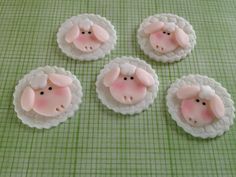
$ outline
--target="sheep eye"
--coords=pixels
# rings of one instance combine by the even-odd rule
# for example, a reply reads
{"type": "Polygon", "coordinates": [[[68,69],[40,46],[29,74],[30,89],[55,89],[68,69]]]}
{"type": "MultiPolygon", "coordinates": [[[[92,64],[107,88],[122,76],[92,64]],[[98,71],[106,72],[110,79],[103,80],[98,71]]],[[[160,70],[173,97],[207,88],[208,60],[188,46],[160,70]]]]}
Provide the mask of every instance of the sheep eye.
{"type": "Polygon", "coordinates": [[[130,77],[131,80],[135,79],[133,78],[135,77],[130,77]]]}
{"type": "Polygon", "coordinates": [[[91,34],[91,31],[89,31],[88,34],[91,34]]]}
{"type": "Polygon", "coordinates": [[[40,95],[43,95],[45,93],[42,91],[41,90],[40,95]]]}
{"type": "Polygon", "coordinates": [[[163,31],[164,34],[167,32],[163,31]]]}
{"type": "Polygon", "coordinates": [[[167,35],[170,35],[170,33],[167,33],[167,35]]]}
{"type": "Polygon", "coordinates": [[[82,30],[82,34],[85,34],[84,30],[83,32],[82,30]]]}
{"type": "Polygon", "coordinates": [[[204,102],[201,104],[205,106],[207,104],[204,102]]]}
{"type": "Polygon", "coordinates": [[[48,90],[52,90],[52,87],[49,87],[48,90]]]}
{"type": "Polygon", "coordinates": [[[124,77],[124,80],[127,80],[127,77],[124,77]]]}
{"type": "Polygon", "coordinates": [[[196,98],[196,102],[199,102],[201,100],[197,99],[196,98]]]}

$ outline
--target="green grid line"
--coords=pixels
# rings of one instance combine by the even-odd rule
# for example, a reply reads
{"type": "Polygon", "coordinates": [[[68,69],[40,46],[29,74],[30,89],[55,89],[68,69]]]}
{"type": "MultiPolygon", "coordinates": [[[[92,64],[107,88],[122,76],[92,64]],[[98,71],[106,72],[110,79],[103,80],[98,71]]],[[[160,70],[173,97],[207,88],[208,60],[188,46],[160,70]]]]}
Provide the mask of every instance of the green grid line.
{"type": "Polygon", "coordinates": [[[236,1],[232,0],[223,1],[219,0],[211,1],[197,0],[193,1],[183,0],[174,1],[170,0],[118,0],[114,1],[108,0],[71,0],[67,1],[53,0],[49,1],[43,0],[39,1],[21,0],[0,0],[0,63],[0,159],[0,177],[73,177],[77,176],[86,177],[123,177],[187,176],[205,177],[214,176],[233,177],[236,173],[236,129],[233,125],[229,132],[220,137],[210,140],[203,140],[194,138],[183,131],[171,118],[167,111],[165,99],[167,89],[172,82],[184,75],[192,73],[198,73],[214,78],[227,88],[235,101],[236,95],[235,83],[236,79],[236,20],[236,1]],[[84,95],[82,104],[75,116],[57,127],[49,130],[42,130],[32,129],[24,125],[17,119],[12,102],[12,95],[16,84],[24,75],[33,69],[44,65],[56,65],[70,71],[78,77],[82,84],[84,95]],[[138,57],[151,64],[158,74],[160,81],[158,96],[153,105],[146,111],[134,116],[124,116],[115,113],[105,107],[96,96],[95,83],[97,75],[106,63],[114,58],[122,55],[138,57]],[[169,64],[158,63],[150,59],[140,50],[136,38],[136,32],[143,19],[157,13],[173,13],[183,17],[190,21],[197,33],[197,44],[191,55],[180,62],[169,64]],[[60,24],[70,17],[80,13],[92,13],[99,14],[110,20],[115,27],[118,38],[115,50],[103,59],[93,62],[81,62],[70,59],[61,52],[56,43],[56,34],[60,24]]]}

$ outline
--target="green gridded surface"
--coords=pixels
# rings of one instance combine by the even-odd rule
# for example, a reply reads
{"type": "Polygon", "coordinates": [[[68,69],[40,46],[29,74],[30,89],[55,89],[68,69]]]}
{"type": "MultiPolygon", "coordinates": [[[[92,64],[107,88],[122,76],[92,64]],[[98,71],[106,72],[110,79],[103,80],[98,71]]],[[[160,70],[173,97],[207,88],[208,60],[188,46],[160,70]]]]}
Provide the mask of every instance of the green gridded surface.
{"type": "Polygon", "coordinates": [[[24,0],[0,0],[0,7],[0,135],[0,177],[42,177],[72,177],[76,176],[87,177],[97,176],[102,177],[124,176],[128,177],[181,176],[191,177],[196,176],[200,177],[219,176],[236,176],[236,129],[233,125],[229,132],[220,137],[210,140],[203,140],[194,138],[186,133],[170,118],[165,105],[166,90],[171,83],[183,75],[197,73],[212,77],[223,84],[231,94],[234,100],[236,96],[236,2],[232,0],[205,1],[201,0],[191,1],[185,0],[179,1],[167,0],[163,1],[147,0],[131,1],[127,0],[119,1],[104,0],[96,1],[80,1],[40,0],[36,1],[24,0]],[[20,122],[13,110],[12,97],[15,85],[22,76],[35,68],[46,65],[55,65],[66,68],[76,75],[82,83],[84,95],[82,104],[75,116],[57,127],[49,130],[43,130],[31,129],[20,122]],[[157,98],[154,103],[147,111],[135,116],[122,116],[111,111],[101,104],[96,95],[95,84],[96,76],[103,67],[107,63],[113,58],[122,55],[130,55],[144,59],[157,71],[160,81],[160,89],[157,98]],[[142,20],[150,15],[163,12],[172,13],[185,17],[193,26],[197,35],[197,44],[192,54],[180,62],[172,64],[157,63],[145,56],[138,46],[136,38],[136,31],[142,20]],[[80,13],[96,13],[104,16],[111,21],[117,30],[118,38],[115,50],[103,59],[93,62],[81,62],[69,59],[58,48],[56,41],[56,33],[60,24],[70,17],[80,13]]]}

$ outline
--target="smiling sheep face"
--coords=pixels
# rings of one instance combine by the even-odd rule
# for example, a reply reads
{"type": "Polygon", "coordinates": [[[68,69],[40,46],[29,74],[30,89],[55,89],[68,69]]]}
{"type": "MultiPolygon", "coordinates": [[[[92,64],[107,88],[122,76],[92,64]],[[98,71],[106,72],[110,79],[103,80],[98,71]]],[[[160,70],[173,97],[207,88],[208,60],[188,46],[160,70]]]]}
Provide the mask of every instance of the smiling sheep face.
{"type": "Polygon", "coordinates": [[[71,91],[69,87],[69,86],[72,82],[71,78],[68,77],[63,75],[57,74],[49,74],[42,80],[38,79],[36,75],[36,77],[31,84],[31,86],[26,87],[23,91],[23,92],[21,96],[21,105],[24,111],[29,111],[33,110],[40,115],[50,117],[56,116],[64,112],[68,108],[71,103],[72,96],[71,95],[71,91]],[[44,83],[44,85],[41,84],[44,83]]]}
{"type": "Polygon", "coordinates": [[[167,53],[173,51],[179,47],[185,48],[189,46],[189,36],[181,29],[173,23],[166,23],[159,21],[158,22],[152,23],[145,28],[144,31],[147,35],[150,35],[149,38],[150,43],[153,49],[158,52],[161,53],[167,53]]]}
{"type": "Polygon", "coordinates": [[[91,52],[97,49],[101,46],[102,43],[104,43],[109,40],[109,34],[105,29],[98,25],[93,23],[93,22],[88,19],[87,19],[80,22],[79,25],[75,24],[72,27],[66,34],[65,37],[66,42],[70,44],[71,43],[73,43],[77,49],[78,49],[83,52],[91,52]]]}
{"type": "Polygon", "coordinates": [[[139,102],[145,98],[147,90],[147,88],[153,85],[154,84],[154,80],[152,76],[146,71],[133,65],[127,63],[120,66],[121,67],[116,67],[114,68],[105,75],[103,82],[106,87],[109,87],[110,92],[113,98],[117,101],[123,104],[135,104],[139,102]]]}
{"type": "Polygon", "coordinates": [[[183,116],[183,117],[187,123],[194,127],[201,127],[206,126],[210,124],[215,120],[217,119],[221,119],[224,115],[225,108],[223,103],[219,96],[215,94],[215,92],[211,87],[207,86],[199,86],[195,85],[189,86],[191,85],[187,85],[180,88],[177,92],[177,96],[181,101],[181,112],[183,116]]]}

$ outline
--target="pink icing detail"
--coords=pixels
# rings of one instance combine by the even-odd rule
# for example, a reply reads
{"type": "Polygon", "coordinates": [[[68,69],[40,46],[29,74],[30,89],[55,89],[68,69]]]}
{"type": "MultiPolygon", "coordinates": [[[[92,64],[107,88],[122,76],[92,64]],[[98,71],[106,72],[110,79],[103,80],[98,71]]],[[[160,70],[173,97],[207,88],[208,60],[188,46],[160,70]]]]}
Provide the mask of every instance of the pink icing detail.
{"type": "Polygon", "coordinates": [[[149,40],[150,38],[150,42],[154,50],[155,50],[161,53],[166,53],[170,52],[174,50],[179,46],[177,42],[175,40],[173,31],[172,33],[170,33],[166,31],[161,30],[157,32],[151,34],[149,40]]]}
{"type": "Polygon", "coordinates": [[[114,99],[115,99],[121,103],[126,104],[134,104],[142,100],[146,95],[146,90],[147,90],[146,86],[142,85],[134,76],[134,79],[132,81],[130,77],[120,75],[115,82],[111,85],[110,90],[110,92],[114,99]],[[127,78],[127,80],[124,80],[124,78],[127,78]],[[119,87],[122,85],[122,88],[119,87]],[[118,87],[117,86],[118,83],[118,87]]]}
{"type": "Polygon", "coordinates": [[[120,67],[116,67],[107,72],[103,80],[103,83],[107,88],[108,86],[112,97],[117,101],[123,104],[135,104],[139,102],[145,98],[147,91],[147,87],[148,87],[154,84],[154,80],[152,76],[146,71],[140,68],[136,68],[135,73],[131,76],[123,75],[120,71],[120,67]]]}
{"type": "MultiPolygon", "coordinates": [[[[30,107],[25,107],[29,109],[24,109],[23,105],[24,101],[24,95],[30,95],[28,94],[22,94],[21,101],[22,108],[27,111],[30,111],[31,109],[37,113],[41,115],[49,117],[56,116],[62,113],[68,108],[71,103],[72,96],[71,95],[71,91],[69,87],[68,86],[70,85],[64,86],[59,86],[48,80],[47,86],[43,89],[41,89],[33,90],[32,88],[28,87],[26,87],[31,89],[34,94],[34,96],[33,100],[30,99],[31,103],[32,101],[32,106],[30,107]]],[[[70,82],[65,82],[63,81],[68,81],[67,76],[56,74],[56,78],[60,80],[60,75],[61,77],[61,82],[54,82],[60,85],[62,85],[66,83],[72,83],[70,82]]]]}
{"type": "Polygon", "coordinates": [[[183,116],[187,123],[191,125],[191,126],[198,127],[209,125],[211,123],[215,120],[215,117],[211,110],[209,105],[209,101],[195,97],[196,98],[186,99],[182,100],[181,105],[181,111],[183,116]],[[203,105],[204,104],[206,105],[203,105]]]}
{"type": "Polygon", "coordinates": [[[101,42],[97,40],[92,32],[93,31],[85,32],[87,31],[82,31],[78,38],[73,42],[75,46],[79,49],[84,52],[91,52],[95,50],[101,46],[101,42]]]}
{"type": "Polygon", "coordinates": [[[75,25],[66,33],[65,40],[69,43],[74,42],[72,43],[76,46],[75,47],[84,52],[91,52],[97,49],[101,46],[102,43],[106,42],[109,38],[109,33],[104,29],[101,26],[94,24],[90,29],[89,31],[80,29],[79,28],[77,25],[75,25]]]}

